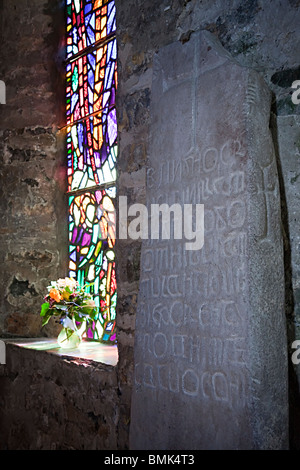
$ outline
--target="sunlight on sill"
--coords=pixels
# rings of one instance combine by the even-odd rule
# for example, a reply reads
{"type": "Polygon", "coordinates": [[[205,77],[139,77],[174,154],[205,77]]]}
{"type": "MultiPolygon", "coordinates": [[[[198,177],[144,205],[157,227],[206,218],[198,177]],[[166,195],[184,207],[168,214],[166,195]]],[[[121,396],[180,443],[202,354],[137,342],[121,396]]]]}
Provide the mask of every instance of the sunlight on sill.
{"type": "Polygon", "coordinates": [[[15,338],[13,339],[5,339],[4,341],[24,348],[48,352],[57,356],[75,358],[97,362],[108,365],[116,366],[118,361],[118,350],[117,345],[108,345],[96,342],[88,341],[83,340],[77,348],[71,349],[65,349],[58,346],[56,339],[48,338],[15,338]]]}

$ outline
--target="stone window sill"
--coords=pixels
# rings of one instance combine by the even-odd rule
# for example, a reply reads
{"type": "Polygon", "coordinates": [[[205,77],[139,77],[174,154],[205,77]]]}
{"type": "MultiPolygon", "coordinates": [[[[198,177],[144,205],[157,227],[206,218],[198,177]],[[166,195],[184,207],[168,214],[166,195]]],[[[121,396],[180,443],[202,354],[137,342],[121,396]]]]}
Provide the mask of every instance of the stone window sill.
{"type": "Polygon", "coordinates": [[[83,361],[87,363],[99,363],[112,366],[116,366],[118,361],[118,350],[117,345],[107,345],[100,343],[89,341],[82,341],[78,348],[70,349],[63,349],[58,346],[56,339],[48,338],[15,338],[11,339],[1,338],[6,343],[12,344],[23,348],[47,352],[75,362],[77,359],[81,363],[83,361]]]}

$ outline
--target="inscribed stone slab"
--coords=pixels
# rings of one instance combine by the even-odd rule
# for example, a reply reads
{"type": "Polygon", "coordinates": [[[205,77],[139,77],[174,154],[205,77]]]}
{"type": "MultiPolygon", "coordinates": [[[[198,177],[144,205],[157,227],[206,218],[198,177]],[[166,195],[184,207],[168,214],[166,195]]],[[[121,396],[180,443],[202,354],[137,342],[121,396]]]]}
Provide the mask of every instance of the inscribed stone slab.
{"type": "Polygon", "coordinates": [[[142,247],[140,288],[136,324],[135,349],[135,369],[130,436],[131,449],[281,449],[287,446],[288,411],[287,400],[287,362],[284,311],[284,276],[282,242],[280,227],[280,199],[275,155],[269,129],[270,93],[257,72],[238,66],[209,32],[197,32],[186,44],[174,43],[160,50],[155,58],[152,89],[151,144],[147,174],[147,202],[149,211],[151,204],[204,204],[204,246],[201,250],[186,251],[185,239],[157,240],[144,240],[142,247]]]}

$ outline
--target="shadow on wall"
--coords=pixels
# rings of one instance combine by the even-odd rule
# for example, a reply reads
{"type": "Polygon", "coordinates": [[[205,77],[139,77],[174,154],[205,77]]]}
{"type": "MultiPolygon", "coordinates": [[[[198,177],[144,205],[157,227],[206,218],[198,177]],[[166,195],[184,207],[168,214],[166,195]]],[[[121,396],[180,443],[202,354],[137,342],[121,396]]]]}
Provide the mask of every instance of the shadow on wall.
{"type": "Polygon", "coordinates": [[[291,346],[296,337],[295,325],[292,319],[295,305],[292,281],[292,267],[291,248],[289,228],[288,209],[283,174],[279,152],[278,136],[276,99],[273,94],[273,102],[271,111],[270,128],[273,139],[274,146],[277,164],[280,191],[281,207],[281,216],[283,237],[284,249],[285,290],[285,307],[287,335],[288,363],[288,378],[289,400],[289,430],[290,450],[300,450],[300,392],[296,372],[291,359],[293,351],[291,346]]]}

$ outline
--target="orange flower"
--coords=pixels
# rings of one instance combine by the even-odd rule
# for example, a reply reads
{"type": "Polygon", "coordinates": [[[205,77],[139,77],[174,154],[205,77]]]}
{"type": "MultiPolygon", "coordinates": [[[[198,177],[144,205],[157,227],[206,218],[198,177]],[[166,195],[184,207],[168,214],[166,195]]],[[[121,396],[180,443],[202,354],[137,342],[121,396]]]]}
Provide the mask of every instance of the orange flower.
{"type": "Polygon", "coordinates": [[[57,289],[51,289],[49,293],[49,296],[57,302],[61,302],[59,301],[62,300],[62,297],[57,289]]]}

